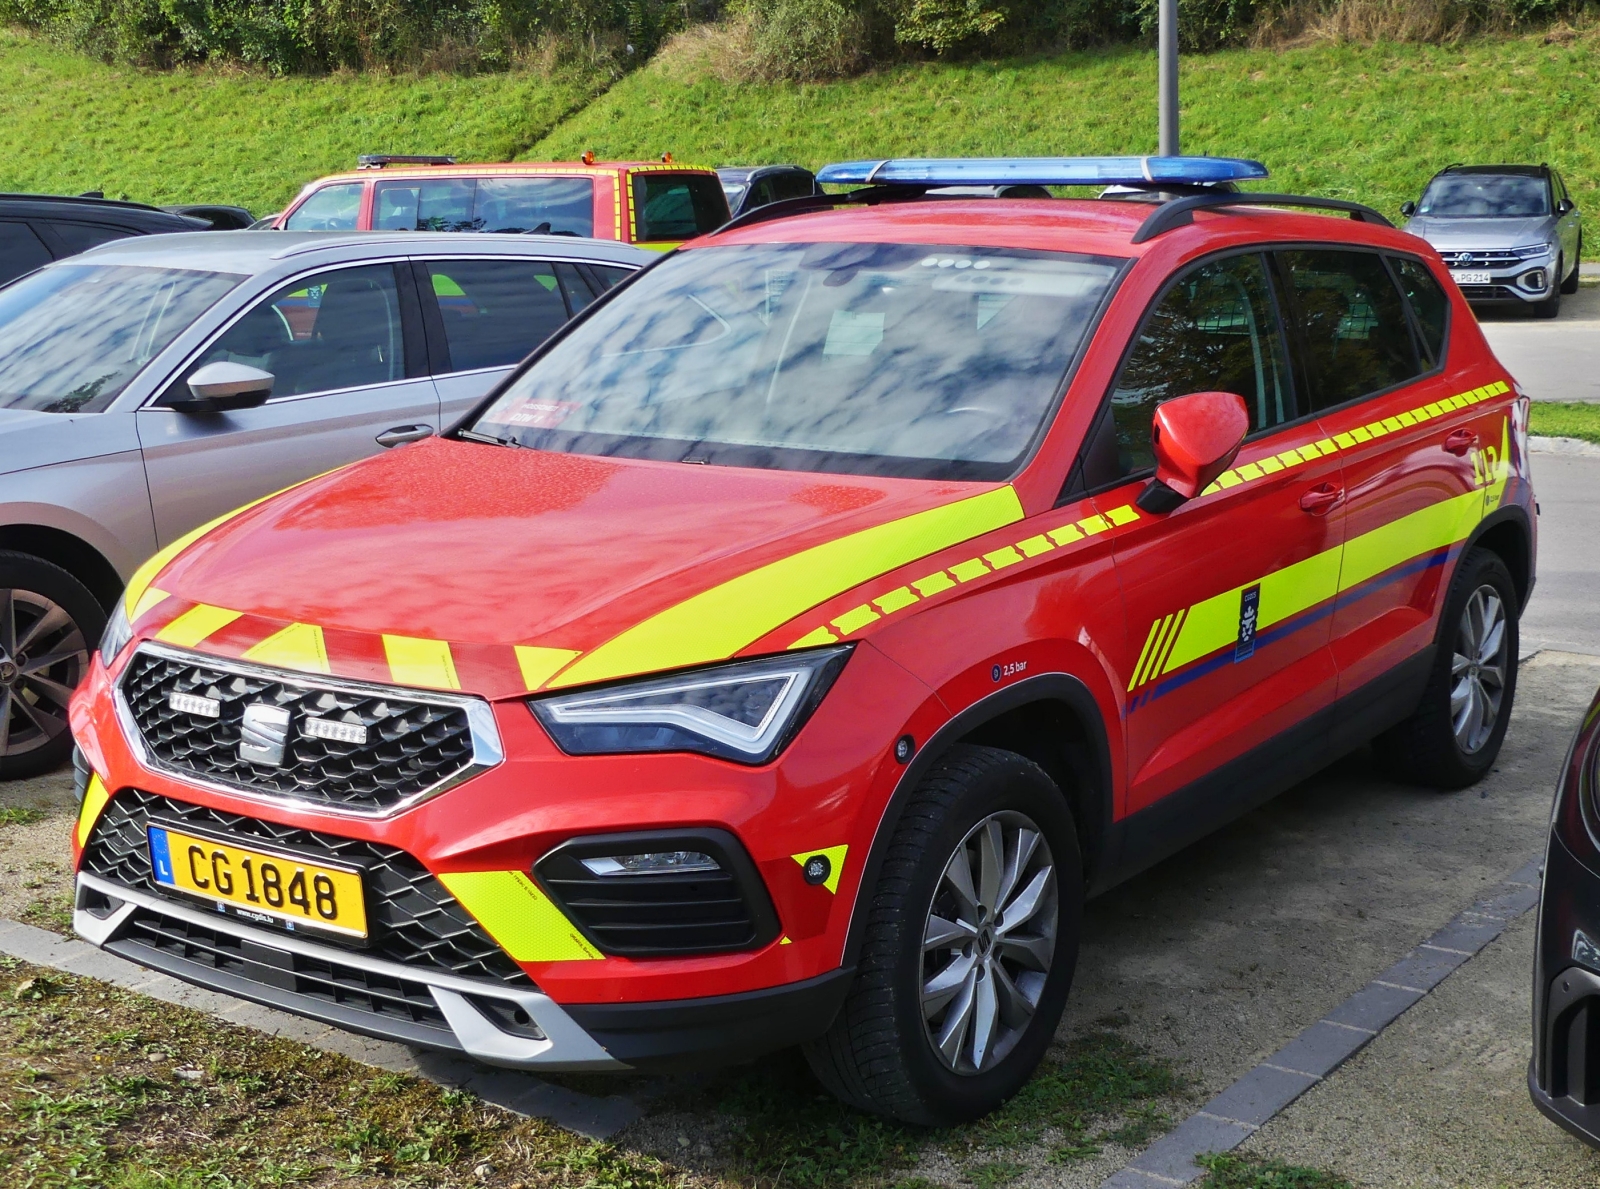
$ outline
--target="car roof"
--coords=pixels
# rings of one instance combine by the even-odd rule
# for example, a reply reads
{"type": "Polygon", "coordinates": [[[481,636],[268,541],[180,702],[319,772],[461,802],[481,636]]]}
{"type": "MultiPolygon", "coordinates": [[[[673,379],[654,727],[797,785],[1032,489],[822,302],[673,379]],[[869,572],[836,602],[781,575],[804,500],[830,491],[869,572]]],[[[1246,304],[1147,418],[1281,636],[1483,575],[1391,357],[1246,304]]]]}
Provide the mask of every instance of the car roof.
{"type": "Polygon", "coordinates": [[[800,166],[789,164],[729,167],[718,167],[715,172],[724,180],[738,183],[750,181],[759,176],[795,172],[809,174],[813,172],[800,166]]]}
{"type": "Polygon", "coordinates": [[[873,205],[845,206],[758,221],[710,234],[685,245],[685,251],[732,244],[835,242],[918,243],[1019,248],[1133,258],[1167,246],[1211,248],[1238,242],[1318,240],[1382,246],[1415,253],[1430,251],[1420,239],[1389,227],[1338,217],[1242,204],[1195,210],[1191,223],[1170,229],[1140,244],[1132,237],[1155,211],[1149,204],[1088,199],[947,199],[885,201],[873,205]]]}
{"type": "Polygon", "coordinates": [[[1450,165],[1440,173],[1494,175],[1503,175],[1545,177],[1550,171],[1547,165],[1504,164],[1500,165],[1450,165]]]}
{"type": "Polygon", "coordinates": [[[143,231],[173,231],[204,228],[203,222],[147,205],[130,202],[82,197],[35,194],[0,193],[0,214],[11,217],[72,219],[138,228],[143,231]]]}
{"type": "Polygon", "coordinates": [[[559,257],[640,267],[660,257],[657,253],[610,241],[561,236],[431,232],[291,232],[242,230],[198,232],[119,240],[93,248],[78,259],[92,257],[96,262],[163,266],[251,274],[269,271],[292,259],[310,264],[394,256],[504,254],[559,257]]]}
{"type": "Polygon", "coordinates": [[[457,176],[609,176],[620,170],[674,171],[699,174],[716,174],[710,167],[659,161],[598,161],[588,164],[577,162],[524,162],[476,164],[391,166],[358,169],[319,177],[308,186],[319,186],[330,183],[364,181],[370,179],[397,179],[408,180],[457,176]]]}

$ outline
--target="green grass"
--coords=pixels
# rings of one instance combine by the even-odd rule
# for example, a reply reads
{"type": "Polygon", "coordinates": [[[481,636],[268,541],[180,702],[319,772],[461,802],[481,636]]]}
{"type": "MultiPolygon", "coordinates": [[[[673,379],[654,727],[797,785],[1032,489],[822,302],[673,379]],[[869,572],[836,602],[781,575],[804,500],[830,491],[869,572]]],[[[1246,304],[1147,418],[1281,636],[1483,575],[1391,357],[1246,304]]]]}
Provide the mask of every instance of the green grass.
{"type": "Polygon", "coordinates": [[[26,825],[35,823],[42,820],[47,816],[43,811],[28,807],[0,807],[0,827],[15,825],[26,825]]]}
{"type": "MultiPolygon", "coordinates": [[[[1185,58],[1182,76],[1184,151],[1261,158],[1274,172],[1273,188],[1356,198],[1390,214],[1440,167],[1454,161],[1533,160],[1557,164],[1584,204],[1600,196],[1600,40],[1548,45],[1533,37],[1478,39],[1455,47],[1322,45],[1284,50],[1236,50],[1185,58]]],[[[661,61],[627,78],[531,148],[532,157],[569,157],[591,147],[605,157],[673,152],[677,158],[714,164],[792,161],[812,166],[831,160],[899,155],[1139,153],[1155,151],[1155,55],[1147,50],[1122,48],[999,62],[907,65],[828,85],[732,85],[710,80],[684,81],[686,64],[661,61]]]]}
{"type": "Polygon", "coordinates": [[[517,72],[466,77],[338,73],[320,78],[272,78],[252,72],[198,69],[157,72],[107,66],[59,50],[38,39],[0,29],[0,190],[63,193],[102,190],[109,196],[159,204],[208,201],[241,204],[260,215],[279,209],[313,177],[354,167],[359,152],[449,153],[467,160],[505,160],[516,156],[589,99],[605,80],[517,72]]]}
{"type": "Polygon", "coordinates": [[[1529,430],[1533,435],[1572,437],[1600,445],[1600,404],[1535,401],[1531,403],[1529,430]]]}
{"type": "Polygon", "coordinates": [[[1248,1155],[1218,1154],[1199,1157],[1198,1163],[1207,1170],[1207,1175],[1198,1185],[1198,1189],[1353,1189],[1348,1181],[1324,1170],[1289,1165],[1248,1155]]]}

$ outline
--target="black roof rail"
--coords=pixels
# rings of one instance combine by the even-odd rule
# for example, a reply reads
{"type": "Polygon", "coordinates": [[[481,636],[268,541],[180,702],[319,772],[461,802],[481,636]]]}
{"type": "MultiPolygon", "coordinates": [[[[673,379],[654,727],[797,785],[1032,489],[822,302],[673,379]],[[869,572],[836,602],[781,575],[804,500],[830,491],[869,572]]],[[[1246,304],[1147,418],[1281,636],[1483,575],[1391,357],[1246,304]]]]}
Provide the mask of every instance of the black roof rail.
{"type": "Polygon", "coordinates": [[[161,212],[161,208],[148,204],[127,200],[107,199],[103,197],[93,197],[88,194],[73,195],[39,194],[12,192],[0,192],[0,199],[9,200],[72,204],[161,212]]]}
{"type": "Polygon", "coordinates": [[[1376,210],[1358,203],[1337,199],[1293,195],[1242,192],[1230,193],[1198,194],[1177,198],[1160,206],[1147,217],[1132,237],[1132,244],[1144,243],[1169,230],[1192,223],[1194,210],[1243,205],[1293,206],[1346,212],[1355,220],[1393,228],[1393,223],[1376,210]]]}

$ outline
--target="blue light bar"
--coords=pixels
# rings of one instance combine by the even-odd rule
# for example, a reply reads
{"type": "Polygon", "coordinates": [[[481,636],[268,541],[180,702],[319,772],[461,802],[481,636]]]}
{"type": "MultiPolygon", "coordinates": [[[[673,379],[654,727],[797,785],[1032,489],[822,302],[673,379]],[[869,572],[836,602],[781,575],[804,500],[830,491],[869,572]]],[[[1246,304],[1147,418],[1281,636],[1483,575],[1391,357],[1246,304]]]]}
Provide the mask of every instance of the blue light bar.
{"type": "Polygon", "coordinates": [[[1270,175],[1260,161],[1219,157],[1149,157],[1044,157],[1022,158],[913,158],[843,162],[826,165],[816,175],[818,183],[946,186],[951,185],[1091,185],[1200,184],[1264,179],[1270,175]]]}

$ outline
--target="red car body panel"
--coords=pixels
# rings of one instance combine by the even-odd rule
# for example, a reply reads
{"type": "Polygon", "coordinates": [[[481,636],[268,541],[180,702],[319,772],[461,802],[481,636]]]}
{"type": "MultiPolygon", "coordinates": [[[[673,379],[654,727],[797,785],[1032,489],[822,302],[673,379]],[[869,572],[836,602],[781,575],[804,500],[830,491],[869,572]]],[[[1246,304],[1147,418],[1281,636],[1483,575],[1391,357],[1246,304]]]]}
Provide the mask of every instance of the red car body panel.
{"type": "Polygon", "coordinates": [[[819,709],[775,761],[757,768],[690,754],[564,756],[529,712],[515,645],[589,653],[646,619],[782,557],[1001,487],[541,454],[457,441],[426,441],[306,483],[218,526],[155,576],[165,598],[133,623],[136,639],[151,638],[196,603],[244,613],[193,647],[235,658],[292,622],[321,625],[333,674],[389,683],[383,633],[449,641],[462,690],[492,700],[506,762],[389,820],[356,820],[297,803],[236,796],[142,767],[122,735],[99,661],[72,706],[75,735],[109,790],[130,786],[226,810],[400,846],[433,871],[526,870],[552,847],[578,835],[647,827],[722,826],[746,845],[774,901],[784,936],[757,951],[688,958],[610,958],[525,964],[528,974],[557,1002],[580,1004],[688,999],[779,986],[835,970],[843,960],[867,860],[904,771],[893,742],[907,734],[919,745],[998,690],[1042,674],[1066,674],[1089,691],[1106,740],[1110,818],[1125,819],[1243,756],[1431,645],[1459,541],[1422,552],[1275,625],[1270,665],[1227,665],[1229,644],[1181,662],[1169,651],[1204,602],[1284,571],[1335,575],[1346,543],[1478,489],[1532,512],[1518,402],[1459,293],[1448,283],[1454,321],[1445,368],[1395,391],[1275,428],[1244,443],[1227,487],[1214,487],[1167,516],[1137,510],[1144,478],[1057,506],[1063,484],[1146,310],[1185,264],[1224,248],[1311,243],[1389,248],[1443,267],[1426,243],[1401,233],[1341,219],[1247,208],[1195,213],[1194,222],[1135,246],[1129,239],[1152,208],[1140,203],[983,200],[900,204],[806,215],[738,228],[699,244],[858,241],[1004,246],[1127,257],[1129,266],[1085,348],[1058,409],[1031,458],[1012,481],[1021,517],[842,589],[747,641],[738,655],[781,653],[802,639],[852,639],[858,646],[819,709]],[[806,884],[796,854],[847,846],[837,890],[806,884]],[[1345,492],[1330,510],[1308,515],[1301,498],[1326,484],[1345,492]],[[1470,392],[1490,393],[1407,425],[1412,411],[1470,392]],[[941,570],[961,580],[906,602],[916,581],[941,570]],[[1447,453],[1441,441],[1465,427],[1479,439],[1467,454],[1447,453]],[[1351,431],[1390,418],[1397,427],[1385,436],[1357,442],[1351,431]],[[1294,448],[1308,460],[1272,471],[1273,459],[1294,448]],[[1350,446],[1316,450],[1344,434],[1350,446]]]}

